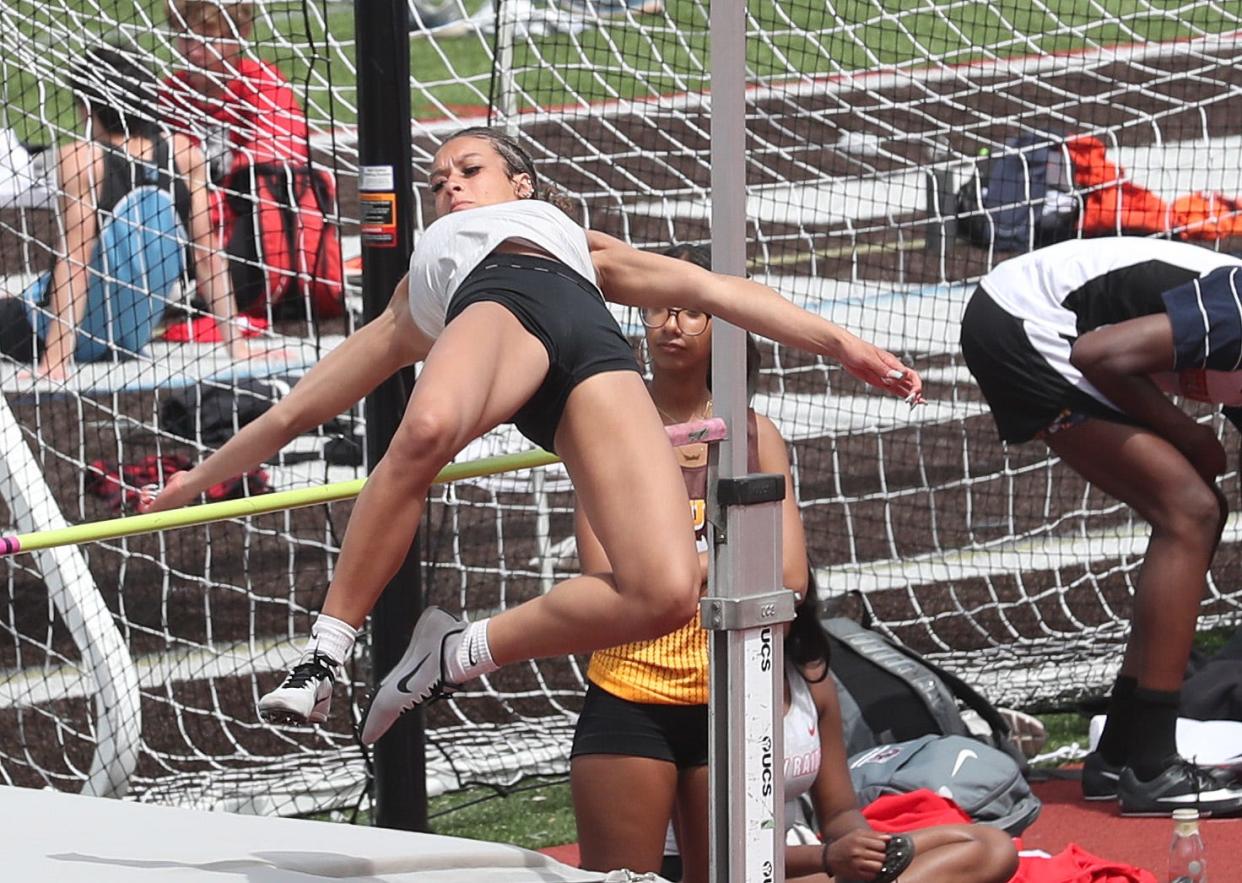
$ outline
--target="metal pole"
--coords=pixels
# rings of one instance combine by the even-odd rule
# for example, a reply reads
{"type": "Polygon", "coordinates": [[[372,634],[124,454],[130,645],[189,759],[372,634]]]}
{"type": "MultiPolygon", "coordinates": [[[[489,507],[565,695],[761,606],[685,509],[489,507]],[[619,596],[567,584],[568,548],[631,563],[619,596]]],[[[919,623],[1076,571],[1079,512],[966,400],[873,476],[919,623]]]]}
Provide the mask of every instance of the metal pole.
{"type": "Polygon", "coordinates": [[[497,103],[504,131],[511,137],[516,137],[519,133],[518,118],[518,99],[513,58],[517,19],[519,12],[517,4],[500,0],[495,0],[496,5],[497,51],[496,66],[498,70],[499,94],[497,103]]]}
{"type": "MultiPolygon", "coordinates": [[[[398,281],[406,272],[412,246],[413,210],[408,14],[407,0],[355,0],[356,57],[358,76],[359,189],[363,254],[363,289],[364,321],[371,321],[384,310],[398,281]]],[[[376,746],[373,757],[375,776],[375,825],[422,832],[428,829],[423,715],[420,710],[402,716],[376,746]]],[[[423,604],[421,578],[416,540],[402,566],[377,603],[372,615],[372,668],[376,686],[403,654],[423,604]]],[[[368,467],[374,468],[399,425],[413,382],[413,370],[404,371],[388,380],[366,399],[366,446],[368,467]]]]}
{"type": "MultiPolygon", "coordinates": [[[[718,320],[713,328],[713,412],[728,424],[729,440],[713,450],[709,485],[712,555],[708,597],[702,600],[703,625],[711,631],[709,729],[710,879],[715,883],[775,883],[784,879],[783,762],[782,742],[783,634],[778,622],[792,618],[792,598],[781,589],[780,499],[784,493],[783,477],[747,475],[747,405],[744,331],[718,320]]],[[[744,275],[746,257],[745,0],[715,0],[710,7],[711,66],[712,262],[715,272],[744,275]]]]}

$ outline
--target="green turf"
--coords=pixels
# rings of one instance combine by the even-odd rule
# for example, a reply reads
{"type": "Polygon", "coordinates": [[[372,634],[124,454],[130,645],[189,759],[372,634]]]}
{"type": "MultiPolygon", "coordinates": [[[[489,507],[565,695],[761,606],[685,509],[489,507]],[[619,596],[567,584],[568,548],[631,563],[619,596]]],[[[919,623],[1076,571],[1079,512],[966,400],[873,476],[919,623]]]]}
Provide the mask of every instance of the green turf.
{"type": "MultiPolygon", "coordinates": [[[[505,789],[477,786],[432,798],[428,802],[429,827],[436,834],[512,844],[533,850],[575,842],[577,837],[568,780],[563,777],[531,777],[505,789]]],[[[329,821],[348,821],[355,824],[369,825],[373,822],[368,811],[355,814],[335,812],[312,817],[329,821]]]]}
{"type": "Polygon", "coordinates": [[[1199,632],[1195,635],[1194,648],[1209,658],[1220,650],[1238,630],[1240,626],[1225,626],[1199,632]]]}
{"type": "Polygon", "coordinates": [[[492,788],[476,787],[435,798],[429,802],[429,814],[432,830],[438,834],[507,843],[533,849],[576,842],[576,831],[568,781],[563,778],[533,778],[525,780],[502,796],[492,788]]]}
{"type": "MultiPolygon", "coordinates": [[[[1067,51],[1103,44],[1160,41],[1239,28],[1240,15],[1231,5],[1199,0],[1183,3],[1166,0],[1071,0],[972,2],[953,0],[750,0],[749,10],[768,38],[748,41],[748,63],[759,76],[779,78],[827,74],[886,65],[968,61],[986,57],[1067,51]]],[[[518,46],[513,57],[514,85],[523,106],[548,106],[618,97],[649,97],[705,87],[709,62],[704,6],[695,0],[667,0],[667,15],[614,23],[574,35],[552,34],[518,46]]],[[[258,56],[277,62],[292,81],[307,84],[311,118],[352,124],[355,76],[346,60],[353,57],[354,14],[351,5],[310,0],[308,15],[298,0],[265,3],[253,37],[258,56]]],[[[7,31],[0,43],[36,39],[46,44],[69,35],[129,36],[164,62],[170,54],[166,39],[152,30],[163,26],[163,0],[5,0],[7,31]]],[[[432,37],[411,35],[412,111],[419,118],[441,117],[447,110],[482,109],[489,98],[491,71],[491,36],[432,37]]],[[[30,142],[54,140],[77,128],[73,107],[56,84],[13,66],[2,67],[6,124],[30,142]]]]}
{"type": "MultiPolygon", "coordinates": [[[[1042,713],[1037,716],[1045,726],[1048,738],[1039,753],[1050,753],[1058,749],[1076,744],[1085,751],[1088,743],[1090,717],[1075,711],[1069,712],[1042,713]]],[[[1057,766],[1059,762],[1051,764],[1057,766]]]]}

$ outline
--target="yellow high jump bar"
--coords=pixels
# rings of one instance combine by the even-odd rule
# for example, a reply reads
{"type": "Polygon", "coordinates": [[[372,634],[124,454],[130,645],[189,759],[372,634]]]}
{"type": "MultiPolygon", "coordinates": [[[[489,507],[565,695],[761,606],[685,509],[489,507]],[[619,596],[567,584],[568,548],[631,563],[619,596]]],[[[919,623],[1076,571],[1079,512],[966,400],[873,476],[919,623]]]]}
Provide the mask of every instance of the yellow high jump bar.
{"type": "MultiPolygon", "coordinates": [[[[122,517],[33,533],[0,537],[0,557],[55,547],[116,539],[143,533],[151,533],[351,499],[360,494],[367,480],[363,478],[354,480],[181,508],[167,511],[122,517]]],[[[434,478],[434,483],[442,484],[506,472],[542,467],[560,461],[555,455],[540,448],[522,452],[491,457],[447,466],[434,478]]],[[[728,437],[725,422],[718,417],[709,420],[665,427],[674,447],[697,443],[716,443],[728,437]]]]}

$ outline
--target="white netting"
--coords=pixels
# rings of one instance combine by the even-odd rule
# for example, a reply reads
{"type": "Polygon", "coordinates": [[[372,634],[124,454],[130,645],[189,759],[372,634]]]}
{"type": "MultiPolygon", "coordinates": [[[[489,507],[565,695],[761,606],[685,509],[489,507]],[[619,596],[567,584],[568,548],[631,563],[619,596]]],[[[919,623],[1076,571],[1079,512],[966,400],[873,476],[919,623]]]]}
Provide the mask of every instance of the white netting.
{"type": "MultiPolygon", "coordinates": [[[[1005,257],[1041,241],[1060,222],[1069,236],[1117,233],[1185,235],[1209,247],[1229,248],[1242,230],[1227,198],[1242,195],[1242,94],[1237,65],[1242,14],[1209,3],[1144,4],[1140,15],[1124,16],[1111,4],[1006,7],[980,3],[854,4],[848,8],[789,2],[751,4],[748,23],[747,162],[748,266],[754,277],[908,359],[929,381],[929,406],[913,412],[867,393],[837,369],[776,348],[756,403],[793,443],[794,476],[821,585],[833,596],[855,591],[882,628],[966,674],[999,703],[1039,705],[1095,694],[1110,681],[1127,627],[1129,594],[1148,531],[1123,507],[1092,492],[1037,445],[1005,450],[957,351],[958,315],[979,277],[1005,257]],[[988,172],[1008,159],[1029,170],[1014,196],[987,203],[988,172]],[[1032,180],[1043,180],[1047,162],[1048,194],[1031,195],[1032,180]]],[[[679,3],[616,32],[563,27],[564,37],[534,41],[515,30],[514,72],[499,77],[498,106],[520,110],[519,127],[542,154],[542,172],[583,198],[591,224],[646,246],[707,239],[711,205],[705,7],[679,3]],[[567,74],[603,68],[596,54],[608,45],[620,55],[606,78],[567,74]],[[566,103],[560,91],[572,79],[580,93],[566,103]]],[[[1236,559],[1232,526],[1215,567],[1204,623],[1235,618],[1239,596],[1226,575],[1236,559]]]]}
{"type": "MultiPolygon", "coordinates": [[[[156,476],[160,459],[193,461],[278,395],[355,325],[356,297],[345,298],[337,234],[343,228],[333,190],[351,191],[352,148],[334,149],[336,129],[354,118],[352,47],[331,34],[352,35],[352,9],[314,4],[256,4],[252,24],[239,17],[246,4],[179,3],[180,21],[160,2],[6,2],[0,3],[3,150],[0,154],[0,274],[4,296],[16,299],[79,243],[92,256],[89,296],[115,308],[126,280],[158,304],[156,322],[173,329],[212,324],[211,287],[226,278],[238,296],[248,283],[254,300],[248,312],[268,328],[250,342],[250,358],[219,345],[154,337],[121,346],[125,314],[114,308],[104,326],[105,358],[75,364],[67,377],[30,382],[11,358],[0,367],[8,479],[3,490],[13,531],[112,517],[135,486],[156,476]],[[151,157],[156,142],[168,143],[174,177],[191,185],[189,210],[171,230],[140,212],[128,227],[105,204],[109,172],[91,168],[85,188],[68,150],[90,140],[104,153],[151,157]],[[168,236],[195,244],[167,286],[150,266],[168,236]],[[98,105],[125,113],[118,135],[96,116],[86,122],[71,92],[85,80],[98,105]],[[150,73],[146,84],[86,53],[105,42],[150,73]],[[194,186],[193,151],[183,152],[176,131],[202,143],[212,166],[211,186],[194,186]],[[278,237],[236,235],[247,220],[268,231],[277,214],[291,215],[292,256],[278,237]],[[137,278],[111,257],[127,248],[143,268],[137,278]],[[193,65],[205,46],[219,51],[207,66],[193,65]],[[174,78],[186,70],[199,77],[178,92],[174,78]],[[228,256],[228,263],[199,260],[204,251],[228,256]],[[259,68],[261,60],[282,73],[287,83],[259,68]]],[[[330,576],[347,507],[335,507],[90,546],[6,563],[0,628],[0,782],[119,793],[173,802],[287,812],[357,801],[362,779],[346,713],[335,731],[284,732],[263,727],[253,713],[254,700],[287,665],[330,576]]],[[[360,425],[348,415],[290,445],[266,472],[220,494],[254,493],[260,480],[280,489],[362,475],[358,460],[360,425]]],[[[35,323],[63,314],[53,291],[40,285],[24,318],[35,323]]],[[[133,189],[145,169],[124,160],[120,190],[133,189]]]]}
{"type": "MultiPolygon", "coordinates": [[[[1003,449],[956,352],[956,318],[974,280],[1008,252],[955,237],[958,222],[949,196],[986,172],[980,149],[1004,156],[1008,139],[1031,133],[1063,153],[1065,136],[1094,135],[1134,182],[1170,199],[1200,189],[1242,194],[1242,79],[1237,62],[1242,13],[1212,2],[1006,5],[931,1],[912,5],[751,4],[748,103],[749,262],[754,276],[904,356],[928,378],[930,405],[914,414],[864,391],[834,368],[780,349],[769,353],[757,409],[772,416],[793,446],[795,477],[822,586],[834,594],[858,590],[882,627],[966,673],[996,700],[1025,705],[1093,694],[1107,681],[1126,623],[1128,590],[1146,535],[1123,508],[1092,493],[1036,447],[1003,449]]],[[[287,814],[359,801],[366,762],[351,733],[367,671],[362,652],[328,728],[278,731],[257,723],[252,704],[290,660],[329,579],[348,505],[84,547],[89,577],[68,561],[18,559],[8,563],[0,613],[0,780],[73,789],[93,776],[97,744],[121,766],[136,758],[128,789],[139,798],[287,814]],[[133,687],[129,694],[100,694],[100,677],[133,687]]],[[[653,15],[602,2],[558,6],[513,2],[421,5],[411,43],[416,178],[446,131],[487,116],[520,130],[545,175],[578,199],[592,225],[646,247],[709,238],[708,7],[680,1],[653,15]]],[[[9,361],[0,370],[13,417],[59,510],[71,523],[108,516],[109,501],[88,493],[88,465],[100,458],[134,465],[149,455],[198,454],[214,444],[204,399],[243,396],[243,377],[293,379],[353,326],[350,316],[323,320],[296,297],[257,345],[275,352],[243,364],[207,344],[153,343],[138,360],[80,366],[70,379],[26,391],[9,361]],[[192,414],[188,440],[174,435],[159,416],[178,395],[192,414]]],[[[487,479],[436,491],[420,538],[430,602],[478,615],[514,604],[573,571],[571,500],[560,472],[487,479]]],[[[25,146],[61,144],[84,132],[65,90],[69,69],[93,34],[123,45],[162,79],[185,66],[162,2],[0,1],[0,124],[25,146]]],[[[444,786],[562,768],[583,677],[578,662],[561,660],[512,667],[430,712],[429,763],[444,786]]],[[[311,159],[335,178],[346,258],[356,253],[354,11],[349,3],[259,3],[242,56],[275,63],[305,111],[311,159]]],[[[0,269],[6,294],[20,294],[58,248],[57,188],[21,148],[0,153],[0,269]]],[[[359,421],[347,419],[289,447],[267,477],[279,489],[350,477],[359,421]]],[[[1208,622],[1234,615],[1239,600],[1227,578],[1212,584],[1208,622]]],[[[463,455],[468,458],[522,448],[516,434],[499,432],[463,455]]],[[[1237,561],[1233,526],[1214,572],[1222,578],[1237,561]]],[[[1077,205],[1117,187],[1078,188],[1077,205]]],[[[16,486],[4,489],[18,527],[16,486]]],[[[255,388],[264,399],[279,395],[280,384],[255,388]]],[[[419,224],[431,218],[420,187],[419,224]]],[[[1042,198],[1023,210],[1043,217],[1042,198]]]]}

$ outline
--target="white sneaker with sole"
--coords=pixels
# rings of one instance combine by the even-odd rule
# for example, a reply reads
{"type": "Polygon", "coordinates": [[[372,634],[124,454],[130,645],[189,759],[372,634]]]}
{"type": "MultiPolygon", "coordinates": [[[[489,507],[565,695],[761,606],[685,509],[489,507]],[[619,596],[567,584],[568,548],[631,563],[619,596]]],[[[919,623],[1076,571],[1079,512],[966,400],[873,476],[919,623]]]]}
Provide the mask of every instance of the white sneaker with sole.
{"type": "Polygon", "coordinates": [[[407,649],[402,658],[384,678],[365,716],[361,738],[365,744],[374,744],[401,715],[428,699],[451,694],[459,686],[448,681],[444,669],[446,645],[452,637],[464,631],[467,625],[437,607],[427,608],[419,618],[407,649]]]}
{"type": "Polygon", "coordinates": [[[264,721],[281,724],[316,724],[326,722],[330,710],[336,664],[327,656],[317,653],[294,667],[278,687],[265,695],[258,702],[258,714],[264,721]]]}

